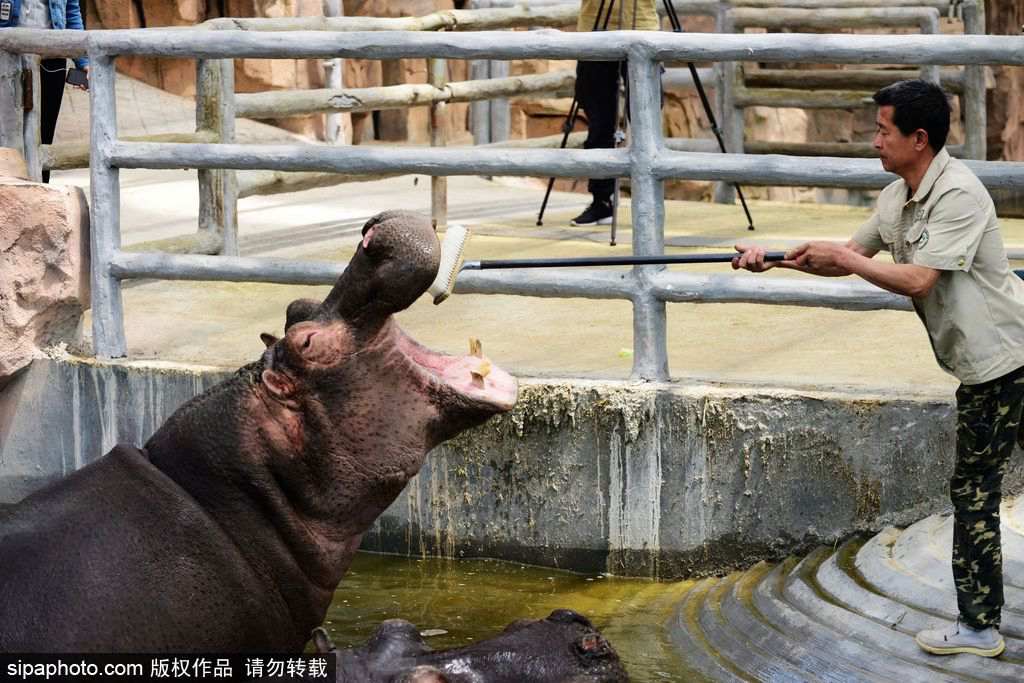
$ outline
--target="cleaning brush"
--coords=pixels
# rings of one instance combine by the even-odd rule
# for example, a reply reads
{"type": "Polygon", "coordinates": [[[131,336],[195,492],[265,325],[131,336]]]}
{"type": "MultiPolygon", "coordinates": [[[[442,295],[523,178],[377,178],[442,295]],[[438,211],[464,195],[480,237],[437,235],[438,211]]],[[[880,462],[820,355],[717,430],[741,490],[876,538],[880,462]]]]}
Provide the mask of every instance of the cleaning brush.
{"type": "Polygon", "coordinates": [[[437,275],[435,279],[428,289],[428,293],[433,296],[433,303],[437,305],[444,301],[451,294],[457,274],[461,269],[463,263],[465,247],[470,234],[469,230],[461,225],[452,225],[447,228],[441,244],[440,262],[437,275]]]}

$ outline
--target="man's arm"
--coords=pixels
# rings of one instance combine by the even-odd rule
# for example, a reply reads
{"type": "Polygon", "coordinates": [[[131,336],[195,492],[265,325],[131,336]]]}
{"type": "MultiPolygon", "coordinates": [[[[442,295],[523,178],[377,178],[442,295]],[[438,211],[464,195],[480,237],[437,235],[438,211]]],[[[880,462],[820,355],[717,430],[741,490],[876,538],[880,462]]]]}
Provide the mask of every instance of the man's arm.
{"type": "Polygon", "coordinates": [[[827,242],[812,242],[802,245],[786,255],[788,259],[793,260],[804,272],[827,276],[837,276],[855,274],[877,286],[895,293],[919,299],[929,293],[941,274],[941,270],[913,264],[886,263],[872,258],[876,252],[851,240],[845,246],[827,242]]]}

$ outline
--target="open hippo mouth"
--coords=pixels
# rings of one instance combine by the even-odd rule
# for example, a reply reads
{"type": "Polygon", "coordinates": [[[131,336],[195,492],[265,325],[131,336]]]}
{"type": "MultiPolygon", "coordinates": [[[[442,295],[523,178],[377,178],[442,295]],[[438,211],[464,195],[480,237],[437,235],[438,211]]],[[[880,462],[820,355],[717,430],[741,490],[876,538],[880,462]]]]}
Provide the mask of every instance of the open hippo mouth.
{"type": "Polygon", "coordinates": [[[427,374],[431,383],[450,390],[460,396],[467,402],[489,408],[493,412],[503,412],[511,409],[515,404],[518,390],[517,381],[509,373],[494,365],[483,355],[480,341],[470,339],[470,354],[465,356],[448,355],[435,352],[420,344],[395,325],[394,330],[396,348],[401,352],[417,367],[427,374]]]}

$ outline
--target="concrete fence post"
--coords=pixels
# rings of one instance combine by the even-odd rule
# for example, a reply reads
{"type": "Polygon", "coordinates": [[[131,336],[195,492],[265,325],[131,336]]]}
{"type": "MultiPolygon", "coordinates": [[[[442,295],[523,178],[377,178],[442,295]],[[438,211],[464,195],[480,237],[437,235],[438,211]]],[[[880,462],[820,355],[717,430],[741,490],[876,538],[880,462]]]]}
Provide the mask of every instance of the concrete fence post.
{"type": "MultiPolygon", "coordinates": [[[[735,92],[739,75],[739,66],[736,62],[721,61],[716,64],[718,85],[716,97],[718,108],[717,116],[726,149],[729,154],[739,154],[744,152],[744,108],[736,106],[735,92]]],[[[716,33],[733,33],[735,29],[728,4],[721,3],[715,17],[716,33]]],[[[736,196],[734,185],[719,181],[715,186],[713,198],[716,203],[733,204],[736,196]]]]}
{"type": "MultiPolygon", "coordinates": [[[[491,100],[480,100],[470,103],[470,124],[475,145],[482,145],[491,143],[491,100]]],[[[469,80],[484,80],[490,77],[488,60],[471,60],[469,70],[469,80]]]]}
{"type": "Polygon", "coordinates": [[[0,147],[14,148],[24,156],[24,120],[22,86],[21,82],[23,70],[21,55],[0,50],[0,147]]]}
{"type": "MultiPolygon", "coordinates": [[[[344,60],[337,58],[330,58],[323,61],[325,72],[325,88],[337,90],[343,88],[343,78],[344,60]]],[[[336,112],[330,112],[325,115],[324,121],[325,125],[325,138],[328,142],[337,143],[345,138],[342,129],[343,114],[336,112]]],[[[341,0],[323,0],[322,5],[324,17],[344,17],[344,8],[341,0]]]]}
{"type": "MultiPolygon", "coordinates": [[[[986,128],[987,124],[985,70],[983,65],[964,65],[964,85],[962,97],[965,131],[964,158],[984,160],[987,156],[987,145],[986,128]]],[[[964,0],[962,7],[965,34],[983,35],[985,31],[984,4],[978,0],[964,0]]]]}
{"type": "Polygon", "coordinates": [[[117,142],[116,100],[114,59],[108,55],[90,51],[90,107],[91,129],[90,166],[90,220],[92,325],[94,354],[100,358],[115,358],[125,356],[127,351],[123,320],[123,307],[120,280],[111,274],[110,267],[121,246],[119,169],[113,165],[110,155],[117,142]]]}
{"type": "MultiPolygon", "coordinates": [[[[664,254],[664,182],[654,171],[657,155],[662,149],[660,93],[660,65],[652,60],[651,53],[639,46],[630,49],[628,60],[628,75],[632,90],[629,102],[632,134],[630,149],[632,236],[634,254],[641,257],[664,254]]],[[[665,381],[669,379],[667,352],[666,303],[652,292],[652,280],[665,266],[635,266],[633,273],[641,289],[633,298],[634,356],[632,378],[653,381],[665,381]]]]}
{"type": "MultiPolygon", "coordinates": [[[[491,101],[489,112],[490,120],[490,143],[508,141],[510,134],[510,101],[506,98],[499,98],[491,101]]],[[[489,64],[489,78],[494,79],[509,77],[509,62],[504,60],[491,60],[489,64]]]]}
{"type": "Polygon", "coordinates": [[[22,65],[24,72],[31,81],[31,109],[25,109],[23,113],[24,157],[29,176],[34,182],[42,182],[42,166],[40,153],[41,137],[41,98],[40,59],[38,55],[26,54],[22,56],[22,65]]]}
{"type": "MultiPolygon", "coordinates": [[[[199,210],[198,229],[205,242],[219,247],[216,253],[233,256],[238,255],[237,220],[237,183],[236,172],[232,170],[202,170],[198,170],[199,193],[199,210]]],[[[232,59],[198,60],[197,61],[196,112],[196,132],[210,131],[214,133],[219,143],[233,143],[235,135],[234,94],[234,63],[232,59]]]]}
{"type": "MultiPolygon", "coordinates": [[[[435,228],[443,228],[447,226],[447,176],[436,175],[431,177],[431,213],[435,228]]],[[[431,143],[431,147],[445,147],[447,140],[447,105],[443,101],[431,103],[429,122],[431,143]]],[[[438,89],[443,89],[447,81],[447,61],[442,58],[430,58],[428,62],[428,75],[430,85],[438,89]]]]}

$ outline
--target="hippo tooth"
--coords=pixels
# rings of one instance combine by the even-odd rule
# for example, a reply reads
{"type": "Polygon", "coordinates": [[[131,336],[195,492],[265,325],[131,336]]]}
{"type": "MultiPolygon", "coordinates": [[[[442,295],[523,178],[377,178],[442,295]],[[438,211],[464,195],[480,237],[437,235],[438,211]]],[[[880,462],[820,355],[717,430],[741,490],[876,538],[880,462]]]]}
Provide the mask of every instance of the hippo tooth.
{"type": "Polygon", "coordinates": [[[474,384],[480,387],[484,387],[484,378],[491,372],[491,366],[490,362],[486,360],[482,360],[474,370],[471,370],[471,376],[474,384]]]}
{"type": "Polygon", "coordinates": [[[482,344],[480,340],[475,338],[469,338],[469,354],[478,357],[483,357],[482,350],[482,344]]]}

